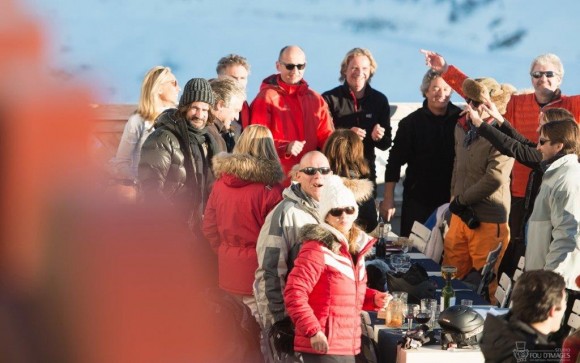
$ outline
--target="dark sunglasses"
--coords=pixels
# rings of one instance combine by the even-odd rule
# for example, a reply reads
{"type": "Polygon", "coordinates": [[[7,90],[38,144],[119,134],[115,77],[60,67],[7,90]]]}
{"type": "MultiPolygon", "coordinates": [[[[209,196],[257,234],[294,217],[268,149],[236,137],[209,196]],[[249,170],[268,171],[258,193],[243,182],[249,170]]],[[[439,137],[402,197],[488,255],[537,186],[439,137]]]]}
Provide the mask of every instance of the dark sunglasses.
{"type": "Polygon", "coordinates": [[[541,138],[539,140],[539,144],[543,146],[546,143],[551,141],[552,140],[541,138]]]}
{"type": "Polygon", "coordinates": [[[544,74],[547,78],[551,78],[555,76],[556,74],[556,72],[552,71],[548,71],[542,72],[544,71],[535,71],[530,73],[530,75],[534,78],[538,79],[542,77],[544,74]]]}
{"type": "Polygon", "coordinates": [[[481,102],[479,102],[469,98],[466,98],[466,103],[470,104],[471,103],[473,107],[477,108],[477,106],[478,108],[480,104],[481,106],[481,102]]]}
{"type": "Polygon", "coordinates": [[[297,64],[285,63],[281,61],[279,61],[288,71],[292,71],[295,68],[299,69],[297,70],[302,70],[306,67],[306,63],[301,64],[297,64]]]}
{"type": "Polygon", "coordinates": [[[317,168],[313,167],[307,167],[305,168],[299,170],[299,171],[304,173],[307,175],[312,176],[316,174],[316,172],[320,172],[321,175],[326,175],[330,173],[331,169],[328,167],[321,167],[317,168]]]}
{"type": "Polygon", "coordinates": [[[347,213],[345,214],[351,215],[355,213],[355,208],[351,206],[350,207],[340,208],[336,208],[330,209],[328,213],[333,216],[335,217],[339,217],[345,212],[347,213]]]}

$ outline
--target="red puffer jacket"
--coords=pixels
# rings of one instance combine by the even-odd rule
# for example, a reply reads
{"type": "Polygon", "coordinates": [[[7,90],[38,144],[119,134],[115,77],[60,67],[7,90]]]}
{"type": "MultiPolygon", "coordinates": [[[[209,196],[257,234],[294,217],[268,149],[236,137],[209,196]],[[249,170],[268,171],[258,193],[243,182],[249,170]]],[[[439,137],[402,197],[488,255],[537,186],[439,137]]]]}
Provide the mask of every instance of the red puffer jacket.
{"type": "Polygon", "coordinates": [[[280,182],[284,177],[280,164],[277,160],[270,160],[258,159],[246,154],[231,154],[221,153],[212,158],[214,173],[218,179],[214,185],[204,214],[203,225],[203,233],[210,243],[213,250],[218,254],[219,274],[219,287],[235,294],[251,295],[255,272],[258,266],[256,250],[256,244],[259,233],[267,215],[273,207],[281,201],[283,188],[280,182]]]}
{"type": "Polygon", "coordinates": [[[329,347],[327,354],[340,355],[355,355],[360,352],[361,336],[361,324],[360,315],[361,309],[372,310],[377,308],[374,304],[374,297],[378,291],[366,287],[367,279],[364,258],[364,254],[368,252],[376,240],[362,232],[359,240],[360,252],[357,259],[353,261],[343,235],[325,223],[320,225],[306,225],[301,232],[301,240],[305,241],[289,275],[284,295],[287,311],[295,325],[295,334],[294,347],[296,351],[318,354],[310,345],[310,338],[320,330],[327,336],[329,347]]]}
{"type": "MultiPolygon", "coordinates": [[[[580,95],[568,96],[561,95],[558,91],[558,95],[548,104],[541,108],[537,102],[534,93],[513,95],[508,103],[506,112],[503,116],[508,120],[517,131],[529,140],[537,141],[539,136],[537,131],[539,124],[539,114],[543,109],[556,108],[562,108],[566,109],[572,113],[577,121],[580,122],[580,95]]],[[[526,192],[526,186],[531,169],[517,162],[515,162],[512,172],[512,182],[511,189],[513,197],[524,197],[526,192]]],[[[447,72],[443,76],[444,80],[460,95],[464,97],[462,90],[462,85],[467,76],[454,66],[450,65],[447,72]]]]}
{"type": "Polygon", "coordinates": [[[302,156],[306,153],[313,150],[321,150],[330,134],[334,131],[333,122],[326,103],[321,95],[312,90],[304,80],[296,85],[288,85],[281,81],[279,75],[272,75],[263,80],[260,91],[251,104],[251,124],[261,124],[267,126],[273,134],[275,145],[286,175],[294,165],[299,163],[302,156]],[[290,142],[297,140],[306,142],[301,153],[296,156],[286,157],[286,148],[290,142]]]}

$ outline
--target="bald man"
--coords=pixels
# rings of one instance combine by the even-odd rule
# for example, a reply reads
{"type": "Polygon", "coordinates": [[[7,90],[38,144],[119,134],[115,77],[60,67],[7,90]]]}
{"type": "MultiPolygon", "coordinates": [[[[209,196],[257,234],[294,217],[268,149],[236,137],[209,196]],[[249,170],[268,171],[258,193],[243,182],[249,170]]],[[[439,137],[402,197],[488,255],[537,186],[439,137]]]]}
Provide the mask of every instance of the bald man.
{"type": "Polygon", "coordinates": [[[280,346],[292,347],[293,343],[290,334],[281,334],[290,338],[284,343],[283,338],[279,339],[270,346],[266,341],[269,334],[277,336],[273,333],[289,333],[293,328],[287,314],[283,297],[283,293],[288,273],[298,253],[300,245],[298,239],[299,230],[306,224],[319,224],[318,205],[321,191],[325,183],[326,177],[332,173],[326,156],[318,151],[312,151],[305,154],[298,165],[292,170],[292,178],[297,181],[283,191],[283,199],[267,216],[258,238],[256,249],[259,263],[254,284],[254,293],[256,298],[258,313],[258,319],[263,331],[263,339],[262,347],[267,362],[300,362],[299,358],[280,346]]]}
{"type": "Polygon", "coordinates": [[[307,64],[305,52],[298,46],[292,45],[282,48],[275,65],[278,72],[264,79],[260,87],[260,91],[250,106],[251,112],[251,124],[261,124],[266,126],[271,130],[282,165],[286,174],[290,171],[291,167],[299,162],[303,155],[310,151],[321,150],[329,135],[333,132],[334,128],[328,108],[322,96],[309,88],[307,82],[303,79],[307,64]]]}

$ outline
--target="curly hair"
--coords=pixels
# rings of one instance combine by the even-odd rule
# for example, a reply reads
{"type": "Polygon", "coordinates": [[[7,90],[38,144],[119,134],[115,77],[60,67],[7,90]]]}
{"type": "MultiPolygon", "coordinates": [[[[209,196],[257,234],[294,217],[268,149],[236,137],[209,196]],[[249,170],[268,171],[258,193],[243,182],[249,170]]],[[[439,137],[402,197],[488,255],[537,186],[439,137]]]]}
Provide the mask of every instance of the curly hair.
{"type": "Polygon", "coordinates": [[[372,54],[368,49],[362,48],[354,48],[348,52],[341,63],[340,70],[340,74],[339,81],[344,82],[346,78],[346,73],[349,62],[356,56],[365,56],[369,59],[371,68],[368,80],[369,84],[371,79],[375,73],[378,66],[372,54]]]}

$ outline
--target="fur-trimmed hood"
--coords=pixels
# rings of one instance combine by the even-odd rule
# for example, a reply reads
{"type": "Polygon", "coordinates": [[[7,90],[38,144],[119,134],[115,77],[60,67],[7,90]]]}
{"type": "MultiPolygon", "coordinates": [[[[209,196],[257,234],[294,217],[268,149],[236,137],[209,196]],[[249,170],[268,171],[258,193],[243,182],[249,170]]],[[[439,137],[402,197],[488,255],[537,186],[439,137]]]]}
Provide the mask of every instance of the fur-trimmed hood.
{"type": "Polygon", "coordinates": [[[221,178],[227,173],[243,181],[252,182],[263,183],[267,185],[273,185],[281,182],[285,177],[281,166],[279,162],[275,160],[263,159],[259,159],[248,154],[231,154],[223,152],[216,155],[212,161],[214,174],[216,178],[221,178]]]}
{"type": "Polygon", "coordinates": [[[359,204],[367,200],[372,197],[374,187],[372,182],[368,179],[357,179],[342,177],[341,179],[346,187],[351,190],[355,197],[355,199],[359,204]]]}
{"type": "MultiPolygon", "coordinates": [[[[298,241],[303,242],[313,240],[321,242],[326,247],[335,253],[339,252],[341,245],[345,246],[346,250],[348,250],[348,243],[346,237],[339,231],[328,224],[323,223],[321,224],[306,224],[301,229],[298,236],[298,241]]],[[[372,246],[374,240],[363,231],[361,229],[358,240],[358,249],[361,253],[363,255],[367,254],[372,246]]]]}

